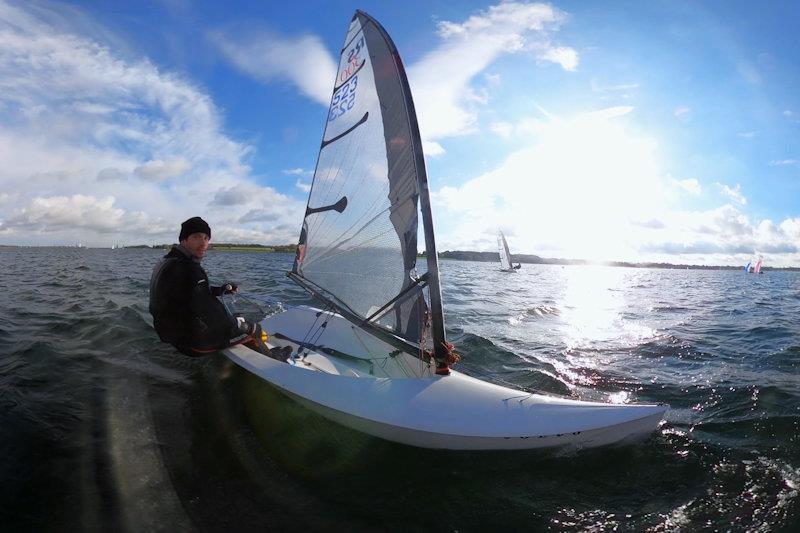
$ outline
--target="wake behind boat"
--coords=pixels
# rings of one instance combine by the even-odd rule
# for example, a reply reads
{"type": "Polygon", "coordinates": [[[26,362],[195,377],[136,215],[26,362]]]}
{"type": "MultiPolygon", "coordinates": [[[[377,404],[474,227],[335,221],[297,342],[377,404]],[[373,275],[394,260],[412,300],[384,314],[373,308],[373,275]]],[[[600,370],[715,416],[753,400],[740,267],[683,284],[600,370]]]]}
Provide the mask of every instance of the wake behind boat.
{"type": "Polygon", "coordinates": [[[342,425],[385,439],[418,447],[466,450],[526,449],[571,446],[582,448],[622,442],[646,436],[655,429],[667,408],[661,405],[628,405],[588,402],[535,394],[481,381],[449,368],[457,359],[445,336],[438,266],[425,165],[415,111],[403,66],[395,47],[385,30],[365,12],[355,11],[345,39],[296,256],[290,277],[321,302],[321,308],[298,306],[264,319],[261,327],[270,334],[268,346],[290,346],[293,354],[285,360],[275,360],[240,344],[225,351],[234,362],[263,379],[308,408],[342,425]],[[422,221],[426,255],[425,273],[417,272],[418,221],[422,221]]]}

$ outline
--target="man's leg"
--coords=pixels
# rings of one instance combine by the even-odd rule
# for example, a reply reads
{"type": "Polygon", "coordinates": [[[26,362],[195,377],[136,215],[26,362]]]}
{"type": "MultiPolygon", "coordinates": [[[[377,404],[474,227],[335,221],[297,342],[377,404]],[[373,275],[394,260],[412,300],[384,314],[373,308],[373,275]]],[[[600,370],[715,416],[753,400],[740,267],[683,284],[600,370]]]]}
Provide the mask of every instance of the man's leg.
{"type": "Polygon", "coordinates": [[[260,324],[251,324],[244,321],[248,326],[249,338],[242,343],[258,352],[281,361],[286,361],[291,354],[293,350],[288,346],[269,349],[264,340],[267,335],[262,335],[262,330],[260,324]]]}

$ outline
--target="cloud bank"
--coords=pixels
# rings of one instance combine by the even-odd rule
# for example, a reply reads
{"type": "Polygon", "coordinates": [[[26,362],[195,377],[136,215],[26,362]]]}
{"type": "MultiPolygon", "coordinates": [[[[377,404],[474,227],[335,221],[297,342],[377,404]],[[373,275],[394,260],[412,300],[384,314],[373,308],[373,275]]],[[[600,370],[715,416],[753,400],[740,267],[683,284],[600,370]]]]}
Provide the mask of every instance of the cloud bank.
{"type": "MultiPolygon", "coordinates": [[[[716,183],[724,201],[712,191],[704,197],[701,181],[696,178],[677,180],[659,172],[656,142],[627,131],[624,120],[634,109],[616,107],[589,113],[567,120],[552,116],[546,121],[523,119],[521,123],[537,123],[536,135],[528,147],[512,153],[497,167],[457,186],[441,187],[432,194],[437,223],[439,248],[494,251],[497,228],[503,228],[514,251],[544,256],[609,261],[619,260],[701,264],[743,264],[752,256],[761,254],[770,266],[789,266],[800,260],[800,219],[788,218],[779,222],[752,219],[741,209],[747,202],[738,184],[733,187],[716,183]],[[681,207],[687,198],[713,205],[706,209],[690,210],[681,207]]],[[[501,135],[522,130],[521,125],[497,124],[494,129],[501,135]]]]}
{"type": "MultiPolygon", "coordinates": [[[[215,241],[238,234],[237,219],[264,201],[279,202],[286,206],[279,220],[298,226],[302,206],[294,207],[298,202],[254,183],[246,160],[252,148],[223,134],[220,114],[209,95],[178,75],[160,70],[147,60],[123,57],[104,44],[77,33],[72,21],[81,19],[39,6],[0,4],[0,190],[0,241],[10,244],[70,244],[77,242],[94,245],[173,242],[179,222],[201,212],[215,227],[215,241]],[[248,188],[249,198],[230,202],[240,188],[248,188]]],[[[273,225],[254,220],[245,230],[260,242],[293,242],[296,231],[274,232],[273,225]]]]}
{"type": "MultiPolygon", "coordinates": [[[[473,86],[473,80],[503,54],[530,54],[536,61],[556,64],[566,70],[575,70],[579,63],[578,53],[573,49],[553,42],[553,36],[567,19],[567,15],[547,3],[504,2],[480,11],[461,22],[440,21],[437,28],[440,41],[429,53],[407,68],[410,82],[414,89],[415,104],[428,155],[441,155],[445,149],[435,140],[468,133],[476,129],[480,110],[487,104],[487,96],[473,86]]],[[[271,30],[249,31],[245,36],[232,31],[211,33],[211,38],[230,62],[243,72],[265,83],[283,82],[292,84],[302,93],[314,101],[326,106],[330,103],[332,83],[336,73],[336,60],[317,36],[284,37],[271,30]]],[[[488,77],[485,81],[491,85],[498,83],[496,78],[488,77]]]]}

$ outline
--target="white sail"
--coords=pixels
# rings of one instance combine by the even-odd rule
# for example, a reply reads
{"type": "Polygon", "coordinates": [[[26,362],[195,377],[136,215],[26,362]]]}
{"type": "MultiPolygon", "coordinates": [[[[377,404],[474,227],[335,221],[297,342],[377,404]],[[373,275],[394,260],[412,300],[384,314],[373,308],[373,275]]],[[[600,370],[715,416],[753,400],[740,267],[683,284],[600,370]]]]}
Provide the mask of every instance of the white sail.
{"type": "Polygon", "coordinates": [[[345,38],[298,248],[298,252],[291,277],[359,325],[382,335],[386,332],[409,343],[397,345],[406,352],[419,344],[425,335],[426,321],[430,316],[435,349],[445,340],[438,281],[438,267],[430,213],[424,160],[413,104],[402,64],[394,46],[382,27],[364,13],[356,12],[345,38]],[[426,237],[427,273],[423,279],[416,270],[418,221],[421,214],[426,237]],[[429,286],[427,303],[422,293],[429,286]]]}
{"type": "Polygon", "coordinates": [[[497,239],[499,256],[501,265],[501,271],[508,272],[516,272],[521,267],[521,263],[513,265],[511,256],[507,242],[503,233],[499,230],[497,239]]]}
{"type": "Polygon", "coordinates": [[[501,230],[497,236],[498,249],[501,266],[501,270],[511,270],[512,268],[511,255],[508,246],[507,242],[501,230]]]}

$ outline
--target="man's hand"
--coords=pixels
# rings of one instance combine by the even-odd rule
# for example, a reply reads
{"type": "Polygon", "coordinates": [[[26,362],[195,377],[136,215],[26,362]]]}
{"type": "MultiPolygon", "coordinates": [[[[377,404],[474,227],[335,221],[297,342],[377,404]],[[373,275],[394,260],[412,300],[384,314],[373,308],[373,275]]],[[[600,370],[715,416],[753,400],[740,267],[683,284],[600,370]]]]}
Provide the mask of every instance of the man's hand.
{"type": "Polygon", "coordinates": [[[227,283],[221,287],[222,291],[223,294],[227,294],[234,293],[238,291],[238,287],[236,284],[232,283],[227,283]]]}

